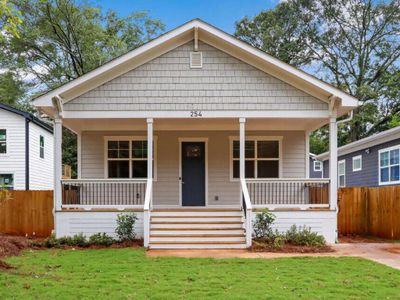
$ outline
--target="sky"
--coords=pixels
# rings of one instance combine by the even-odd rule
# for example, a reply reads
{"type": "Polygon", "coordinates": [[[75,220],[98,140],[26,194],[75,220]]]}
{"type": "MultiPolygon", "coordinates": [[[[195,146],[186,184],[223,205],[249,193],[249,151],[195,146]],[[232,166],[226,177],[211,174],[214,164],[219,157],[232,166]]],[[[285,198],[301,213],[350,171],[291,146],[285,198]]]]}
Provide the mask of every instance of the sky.
{"type": "Polygon", "coordinates": [[[278,4],[280,0],[94,0],[89,2],[100,6],[105,9],[112,9],[118,12],[122,16],[127,15],[131,12],[136,11],[148,11],[150,17],[160,19],[166,25],[166,31],[173,29],[194,18],[199,18],[229,33],[234,33],[234,27],[235,21],[239,20],[246,16],[252,17],[262,10],[272,8],[278,4]]]}

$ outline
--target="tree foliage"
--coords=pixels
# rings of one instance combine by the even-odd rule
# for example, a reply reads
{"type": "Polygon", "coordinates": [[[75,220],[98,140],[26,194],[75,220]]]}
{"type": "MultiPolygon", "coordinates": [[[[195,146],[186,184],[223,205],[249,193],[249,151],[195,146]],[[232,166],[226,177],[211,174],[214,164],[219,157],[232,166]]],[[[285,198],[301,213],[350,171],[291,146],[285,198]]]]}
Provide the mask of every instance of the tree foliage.
{"type": "Polygon", "coordinates": [[[20,17],[20,13],[16,8],[10,1],[6,0],[0,0],[0,39],[2,39],[4,34],[9,34],[13,35],[17,37],[19,36],[18,29],[18,28],[22,21],[20,17]]]}
{"type": "Polygon", "coordinates": [[[354,119],[350,124],[342,126],[339,131],[341,144],[357,140],[378,131],[384,130],[398,123],[400,111],[399,83],[400,61],[400,0],[381,2],[369,0],[289,0],[278,5],[275,9],[263,12],[251,19],[245,18],[236,24],[236,36],[268,52],[289,63],[296,65],[358,98],[364,104],[359,108],[355,110],[354,119]]]}

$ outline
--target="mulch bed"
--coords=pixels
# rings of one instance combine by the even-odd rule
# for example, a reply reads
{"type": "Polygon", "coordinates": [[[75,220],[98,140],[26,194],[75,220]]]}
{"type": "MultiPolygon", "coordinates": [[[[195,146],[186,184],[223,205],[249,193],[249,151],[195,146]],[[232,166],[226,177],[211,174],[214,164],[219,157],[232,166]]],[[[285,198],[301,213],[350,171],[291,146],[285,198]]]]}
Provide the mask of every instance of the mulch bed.
{"type": "MultiPolygon", "coordinates": [[[[9,256],[16,256],[20,255],[22,251],[30,249],[40,250],[41,249],[50,249],[42,244],[45,239],[41,239],[37,238],[33,239],[21,236],[15,236],[0,234],[0,270],[14,269],[14,267],[8,264],[1,259],[9,256]]],[[[143,240],[134,240],[136,241],[131,241],[119,243],[115,243],[109,246],[91,245],[87,247],[83,247],[71,246],[64,245],[56,248],[61,249],[77,249],[82,250],[95,249],[114,248],[143,247],[143,240]]]]}
{"type": "Polygon", "coordinates": [[[261,242],[257,241],[253,241],[253,244],[249,251],[258,252],[262,252],[285,253],[326,253],[335,252],[335,251],[332,247],[328,246],[329,245],[319,247],[313,246],[302,246],[289,244],[285,244],[280,248],[276,248],[269,244],[261,241],[261,242]]]}

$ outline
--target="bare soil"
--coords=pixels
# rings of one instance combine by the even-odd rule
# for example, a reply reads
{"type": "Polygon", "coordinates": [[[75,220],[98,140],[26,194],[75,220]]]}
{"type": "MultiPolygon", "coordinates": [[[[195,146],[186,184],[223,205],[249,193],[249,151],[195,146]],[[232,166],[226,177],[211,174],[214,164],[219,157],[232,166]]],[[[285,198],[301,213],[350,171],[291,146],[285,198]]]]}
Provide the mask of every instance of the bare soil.
{"type": "Polygon", "coordinates": [[[342,235],[340,236],[339,237],[339,242],[342,243],[384,243],[397,242],[380,238],[372,236],[349,235],[342,235]]]}
{"type": "Polygon", "coordinates": [[[384,248],[382,249],[388,252],[396,254],[400,254],[400,246],[395,246],[391,247],[384,248]]]}
{"type": "Polygon", "coordinates": [[[325,246],[302,246],[290,244],[285,244],[280,248],[276,248],[274,247],[270,244],[260,241],[253,241],[253,244],[249,251],[258,252],[262,252],[285,253],[324,253],[335,252],[335,250],[331,247],[327,245],[325,246]]]}

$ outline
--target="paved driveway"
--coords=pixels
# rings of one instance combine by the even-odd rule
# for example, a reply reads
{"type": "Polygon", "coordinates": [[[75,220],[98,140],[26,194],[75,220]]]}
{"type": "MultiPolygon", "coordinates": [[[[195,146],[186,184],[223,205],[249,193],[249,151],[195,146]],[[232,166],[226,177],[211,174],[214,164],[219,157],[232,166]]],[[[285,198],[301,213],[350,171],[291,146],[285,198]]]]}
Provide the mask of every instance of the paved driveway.
{"type": "Polygon", "coordinates": [[[223,258],[264,258],[266,259],[284,257],[307,256],[330,256],[334,257],[349,256],[354,256],[372,260],[376,262],[381,263],[400,270],[400,244],[384,243],[343,243],[331,246],[335,249],[335,252],[327,253],[306,254],[298,253],[281,253],[259,252],[252,252],[245,250],[227,250],[223,249],[219,250],[151,250],[147,251],[147,256],[163,256],[186,257],[200,257],[223,258]]]}

